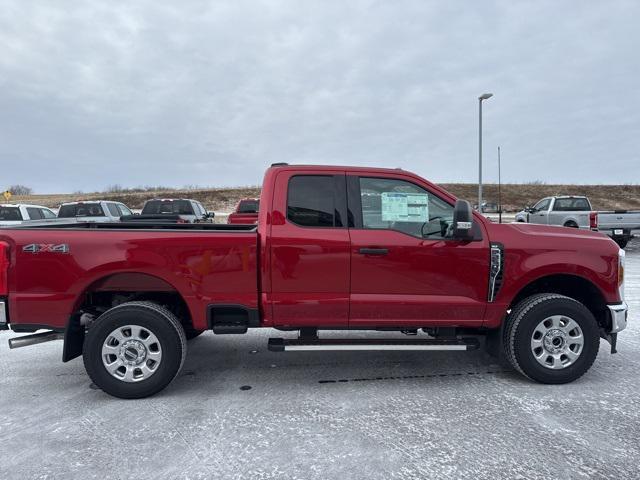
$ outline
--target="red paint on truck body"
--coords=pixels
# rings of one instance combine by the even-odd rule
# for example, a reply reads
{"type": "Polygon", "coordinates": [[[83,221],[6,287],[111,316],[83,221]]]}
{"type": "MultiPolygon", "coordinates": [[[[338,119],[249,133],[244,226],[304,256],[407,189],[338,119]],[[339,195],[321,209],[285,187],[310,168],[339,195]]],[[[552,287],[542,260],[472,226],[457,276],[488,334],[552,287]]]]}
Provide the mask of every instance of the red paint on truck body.
{"type": "Polygon", "coordinates": [[[472,242],[422,239],[394,230],[368,230],[345,225],[341,228],[309,228],[291,223],[287,218],[288,181],[295,175],[324,175],[346,180],[350,177],[396,178],[412,183],[453,206],[456,198],[437,186],[409,172],[387,169],[342,167],[284,166],[266,170],[258,215],[257,232],[233,231],[30,228],[1,229],[0,238],[9,251],[8,292],[10,324],[38,324],[62,330],[86,293],[97,287],[108,290],[137,288],[151,292],[169,284],[187,303],[196,329],[207,328],[206,308],[213,304],[236,304],[260,310],[261,326],[350,328],[409,327],[431,326],[498,327],[515,296],[531,282],[549,275],[574,275],[593,283],[608,304],[621,301],[617,286],[618,246],[600,233],[565,228],[523,224],[495,224],[477,213],[473,214],[482,238],[472,242]],[[493,303],[488,301],[490,243],[499,242],[504,248],[504,282],[493,303]],[[36,254],[23,251],[24,246],[35,243],[68,244],[69,253],[41,252],[36,254]],[[390,252],[382,257],[362,255],[360,248],[386,248],[390,252]],[[139,277],[120,277],[112,283],[107,278],[117,274],[137,274],[158,279],[147,281],[139,277]]]}

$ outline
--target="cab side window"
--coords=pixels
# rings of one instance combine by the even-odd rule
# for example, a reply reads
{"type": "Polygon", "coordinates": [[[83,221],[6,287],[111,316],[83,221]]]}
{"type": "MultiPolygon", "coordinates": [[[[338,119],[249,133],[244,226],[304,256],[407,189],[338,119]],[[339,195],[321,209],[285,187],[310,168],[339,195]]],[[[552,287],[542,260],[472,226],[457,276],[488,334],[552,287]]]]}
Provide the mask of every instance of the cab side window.
{"type": "Polygon", "coordinates": [[[48,219],[52,218],[56,218],[56,216],[51,210],[47,209],[40,209],[41,213],[43,218],[48,219]]]}
{"type": "Polygon", "coordinates": [[[115,203],[107,203],[107,207],[111,216],[116,217],[120,217],[121,215],[115,203]]]}
{"type": "Polygon", "coordinates": [[[41,210],[39,208],[29,207],[28,206],[27,211],[30,219],[33,220],[42,219],[43,217],[41,210]]]}
{"type": "Polygon", "coordinates": [[[299,175],[291,177],[288,184],[287,213],[287,219],[297,225],[307,227],[321,227],[330,228],[343,226],[340,216],[336,214],[335,184],[334,176],[324,175],[299,175]]]}
{"type": "Polygon", "coordinates": [[[395,230],[418,238],[439,239],[446,238],[451,235],[454,207],[421,187],[407,181],[384,178],[371,178],[361,177],[359,181],[360,185],[360,196],[362,211],[362,226],[366,229],[384,229],[395,230]]]}
{"type": "Polygon", "coordinates": [[[121,214],[117,216],[133,215],[130,209],[123,204],[117,204],[117,207],[120,213],[121,214]]]}
{"type": "Polygon", "coordinates": [[[544,211],[548,210],[551,200],[552,199],[544,199],[540,201],[532,208],[537,211],[544,211]]]}

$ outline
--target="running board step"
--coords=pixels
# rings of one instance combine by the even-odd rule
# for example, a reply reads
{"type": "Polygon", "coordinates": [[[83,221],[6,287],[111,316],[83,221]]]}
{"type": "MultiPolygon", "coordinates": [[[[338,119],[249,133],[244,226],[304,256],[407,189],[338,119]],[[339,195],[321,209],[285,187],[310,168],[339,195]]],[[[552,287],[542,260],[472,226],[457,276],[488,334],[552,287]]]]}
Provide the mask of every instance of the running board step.
{"type": "Polygon", "coordinates": [[[458,351],[477,350],[480,345],[477,338],[468,338],[447,340],[437,339],[415,340],[381,339],[317,339],[313,340],[297,339],[269,338],[268,349],[275,352],[292,351],[380,351],[384,350],[407,351],[458,351]]]}

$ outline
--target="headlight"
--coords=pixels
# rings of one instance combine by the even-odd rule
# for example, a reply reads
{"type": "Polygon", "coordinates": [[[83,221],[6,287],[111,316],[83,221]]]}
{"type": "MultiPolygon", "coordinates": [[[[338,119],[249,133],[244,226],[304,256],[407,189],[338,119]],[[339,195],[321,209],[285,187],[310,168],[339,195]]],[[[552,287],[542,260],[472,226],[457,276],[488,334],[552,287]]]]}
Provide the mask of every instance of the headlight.
{"type": "Polygon", "coordinates": [[[625,258],[625,251],[622,249],[619,250],[618,273],[618,283],[619,293],[621,300],[624,300],[624,280],[625,258]]]}

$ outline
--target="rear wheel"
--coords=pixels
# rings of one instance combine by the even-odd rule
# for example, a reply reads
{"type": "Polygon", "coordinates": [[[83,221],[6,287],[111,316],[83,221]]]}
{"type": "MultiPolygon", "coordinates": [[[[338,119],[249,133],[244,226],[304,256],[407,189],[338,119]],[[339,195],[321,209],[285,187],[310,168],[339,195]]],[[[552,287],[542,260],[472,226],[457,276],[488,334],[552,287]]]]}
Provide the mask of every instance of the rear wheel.
{"type": "Polygon", "coordinates": [[[121,398],[142,398],[155,394],[167,386],[182,368],[186,354],[186,337],[182,326],[177,318],[166,308],[151,302],[127,302],[110,309],[96,320],[86,334],[83,349],[83,359],[86,370],[93,383],[109,394],[121,398]]]}
{"type": "Polygon", "coordinates": [[[578,228],[578,224],[576,222],[572,221],[569,221],[564,224],[565,227],[574,228],[578,228]]]}
{"type": "Polygon", "coordinates": [[[506,357],[513,367],[526,376],[541,383],[558,384],[571,382],[582,376],[592,365],[597,355],[599,347],[599,332],[596,320],[588,309],[582,304],[571,298],[556,294],[538,294],[527,298],[514,307],[507,320],[504,330],[503,344],[506,357]]]}

